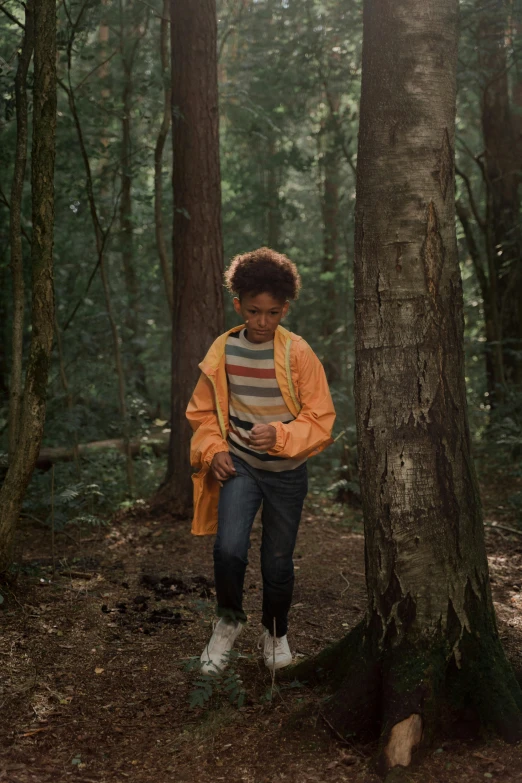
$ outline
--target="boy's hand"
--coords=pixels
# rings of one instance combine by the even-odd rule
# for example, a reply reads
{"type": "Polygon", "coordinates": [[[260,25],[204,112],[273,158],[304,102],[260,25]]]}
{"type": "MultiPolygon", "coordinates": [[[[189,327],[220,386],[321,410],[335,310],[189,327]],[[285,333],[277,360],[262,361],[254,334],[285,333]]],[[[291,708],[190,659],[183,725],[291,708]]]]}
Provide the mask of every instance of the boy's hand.
{"type": "Polygon", "coordinates": [[[230,477],[236,474],[236,470],[229,452],[219,452],[214,455],[211,464],[211,469],[215,478],[219,481],[225,481],[230,477]]]}
{"type": "Polygon", "coordinates": [[[276,445],[277,432],[275,426],[264,424],[256,424],[250,431],[250,442],[257,450],[266,451],[276,445]]]}

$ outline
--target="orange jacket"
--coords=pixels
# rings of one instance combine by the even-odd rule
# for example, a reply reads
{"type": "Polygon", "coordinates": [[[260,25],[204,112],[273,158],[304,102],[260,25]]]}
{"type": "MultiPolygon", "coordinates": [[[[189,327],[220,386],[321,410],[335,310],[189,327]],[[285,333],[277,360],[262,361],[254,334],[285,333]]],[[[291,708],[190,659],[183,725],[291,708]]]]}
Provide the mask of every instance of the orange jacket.
{"type": "MultiPolygon", "coordinates": [[[[276,376],[283,398],[295,420],[289,423],[273,422],[277,434],[275,446],[267,452],[287,459],[316,455],[332,442],[331,433],[335,418],[335,412],[323,366],[311,348],[304,339],[279,325],[274,336],[274,359],[276,376]]],[[[243,328],[243,324],[223,334],[215,340],[199,367],[202,372],[185,413],[194,431],[191,441],[190,458],[192,466],[200,470],[192,476],[194,488],[194,514],[191,531],[195,535],[215,534],[217,530],[217,510],[220,486],[209,467],[216,452],[229,451],[227,440],[229,421],[228,386],[225,365],[225,346],[228,335],[243,328]]]]}

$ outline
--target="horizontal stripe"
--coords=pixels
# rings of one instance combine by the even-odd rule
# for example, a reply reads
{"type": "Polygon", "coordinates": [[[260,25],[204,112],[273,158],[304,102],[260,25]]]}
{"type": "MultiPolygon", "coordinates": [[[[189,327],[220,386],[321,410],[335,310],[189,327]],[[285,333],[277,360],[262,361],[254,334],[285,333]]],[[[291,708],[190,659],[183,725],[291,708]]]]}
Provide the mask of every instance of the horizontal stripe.
{"type": "Polygon", "coordinates": [[[263,388],[280,389],[276,378],[262,378],[250,379],[243,376],[235,376],[231,374],[227,374],[229,383],[242,384],[246,384],[253,387],[254,386],[258,388],[263,388]]]}
{"type": "Polygon", "coordinates": [[[226,363],[226,371],[230,374],[243,377],[264,378],[274,378],[276,377],[274,368],[268,369],[259,369],[252,367],[245,367],[226,363]]]}
{"type": "Polygon", "coordinates": [[[254,415],[267,416],[277,414],[284,414],[288,415],[288,409],[284,402],[282,404],[269,406],[257,405],[248,405],[241,402],[236,398],[233,402],[233,406],[236,411],[248,412],[254,415]]]}
{"type": "MultiPolygon", "coordinates": [[[[236,428],[239,428],[248,431],[254,426],[254,423],[233,415],[230,415],[229,420],[234,424],[236,428]]],[[[295,419],[288,419],[285,421],[280,422],[286,425],[290,423],[295,419]]]]}
{"type": "Polygon", "coordinates": [[[254,359],[255,361],[268,359],[273,361],[274,353],[273,348],[269,349],[257,350],[234,345],[229,345],[227,342],[226,347],[226,354],[229,355],[250,359],[254,359]]]}
{"type": "Polygon", "coordinates": [[[246,434],[243,434],[230,423],[229,428],[230,434],[234,436],[238,440],[247,445],[250,444],[250,436],[246,434]]]}
{"type": "Polygon", "coordinates": [[[291,415],[288,410],[281,414],[275,414],[274,412],[264,415],[257,414],[252,416],[248,411],[236,411],[231,404],[229,407],[229,415],[230,415],[242,420],[251,422],[253,424],[259,423],[260,424],[269,424],[273,422],[281,421],[283,423],[288,423],[288,416],[291,415]]]}
{"type": "Polygon", "coordinates": [[[282,395],[278,386],[265,387],[257,386],[239,385],[241,384],[230,383],[230,390],[236,395],[244,395],[248,397],[278,397],[282,399],[282,395]]]}
{"type": "Polygon", "coordinates": [[[269,359],[264,359],[254,360],[250,358],[241,357],[237,356],[229,356],[227,353],[225,361],[226,363],[235,365],[241,367],[254,367],[264,369],[270,368],[274,367],[274,362],[273,358],[269,359]]]}
{"type": "Polygon", "coordinates": [[[235,443],[229,440],[229,448],[231,453],[240,458],[253,467],[257,469],[277,473],[292,470],[297,468],[305,462],[307,458],[291,459],[278,458],[267,461],[260,460],[259,455],[250,454],[238,448],[235,443]]]}
{"type": "Polygon", "coordinates": [[[229,420],[237,427],[239,427],[244,430],[250,430],[254,426],[253,422],[246,421],[239,418],[233,415],[229,415],[229,420]]]}
{"type": "Polygon", "coordinates": [[[279,461],[285,459],[280,457],[270,455],[264,452],[258,452],[248,448],[238,443],[233,441],[234,436],[230,435],[229,438],[229,442],[232,442],[235,448],[244,453],[254,457],[259,460],[264,462],[273,461],[279,461]]]}
{"type": "Polygon", "coordinates": [[[238,395],[232,392],[230,395],[230,400],[232,405],[240,409],[247,408],[253,410],[257,410],[266,408],[268,410],[262,415],[266,415],[270,412],[283,412],[288,410],[281,395],[273,398],[260,396],[248,395],[238,395]]]}

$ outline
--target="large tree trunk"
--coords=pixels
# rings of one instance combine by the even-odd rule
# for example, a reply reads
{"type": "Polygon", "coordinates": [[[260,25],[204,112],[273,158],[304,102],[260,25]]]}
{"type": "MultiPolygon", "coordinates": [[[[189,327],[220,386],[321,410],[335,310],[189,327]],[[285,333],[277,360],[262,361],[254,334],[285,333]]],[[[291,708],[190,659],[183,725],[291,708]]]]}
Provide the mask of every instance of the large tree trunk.
{"type": "Polygon", "coordinates": [[[224,328],[223,309],[223,252],[222,248],[216,41],[217,27],[215,0],[194,0],[189,4],[171,0],[172,98],[173,116],[173,184],[174,205],[173,228],[174,295],[172,354],[171,435],[167,475],[159,491],[158,500],[167,502],[173,511],[185,515],[189,513],[192,503],[192,488],[189,449],[191,430],[185,416],[186,408],[200,372],[198,366],[210,344],[224,328]]]}
{"type": "Polygon", "coordinates": [[[28,360],[18,439],[0,494],[0,573],[9,567],[16,526],[24,495],[40,449],[45,419],[46,391],[54,327],[53,270],[54,194],[53,180],[54,176],[56,111],[56,0],[34,0],[34,27],[38,32],[34,44],[33,126],[31,167],[32,203],[32,245],[31,249],[32,283],[31,343],[28,360]]]}
{"type": "Polygon", "coordinates": [[[458,21],[458,0],[433,0],[428,5],[412,0],[365,0],[363,60],[357,183],[355,261],[356,408],[360,478],[364,519],[368,609],[365,621],[319,661],[324,671],[334,670],[341,683],[325,708],[325,716],[341,735],[366,733],[380,738],[380,769],[410,764],[412,750],[445,718],[448,708],[470,708],[509,740],[522,735],[522,694],[500,645],[490,590],[479,493],[471,452],[464,377],[462,288],[456,248],[454,192],[454,136],[458,21]]]}

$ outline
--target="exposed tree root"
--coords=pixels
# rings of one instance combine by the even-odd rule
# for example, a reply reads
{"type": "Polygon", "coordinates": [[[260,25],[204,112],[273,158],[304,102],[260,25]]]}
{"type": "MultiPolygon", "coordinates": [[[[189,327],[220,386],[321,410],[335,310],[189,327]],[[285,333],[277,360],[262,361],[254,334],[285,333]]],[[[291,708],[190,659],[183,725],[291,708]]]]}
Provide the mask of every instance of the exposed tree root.
{"type": "Polygon", "coordinates": [[[376,634],[372,625],[360,624],[337,644],[328,648],[314,658],[301,662],[284,676],[325,683],[333,693],[323,704],[322,714],[338,736],[348,739],[356,737],[362,740],[379,740],[375,770],[384,777],[392,768],[409,766],[415,749],[422,744],[428,745],[447,723],[449,714],[457,718],[470,710],[476,718],[476,725],[492,729],[508,742],[522,740],[522,693],[496,634],[489,629],[485,626],[473,634],[463,630],[458,647],[458,666],[451,643],[441,634],[429,643],[425,640],[403,638],[399,643],[378,645],[374,640],[376,634]]]}

